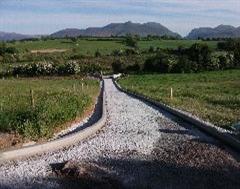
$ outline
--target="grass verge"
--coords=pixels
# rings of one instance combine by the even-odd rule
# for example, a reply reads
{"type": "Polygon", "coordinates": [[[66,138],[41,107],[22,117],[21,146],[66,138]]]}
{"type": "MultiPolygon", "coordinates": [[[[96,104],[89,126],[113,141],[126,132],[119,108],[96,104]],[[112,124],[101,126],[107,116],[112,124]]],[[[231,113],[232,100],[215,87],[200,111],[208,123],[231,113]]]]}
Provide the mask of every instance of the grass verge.
{"type": "Polygon", "coordinates": [[[209,72],[196,74],[157,74],[135,75],[131,75],[124,78],[119,81],[120,85],[126,89],[142,94],[160,102],[162,102],[173,107],[189,112],[207,121],[211,122],[217,126],[230,129],[232,125],[240,121],[240,70],[230,70],[226,71],[209,72]],[[173,99],[170,98],[170,93],[171,87],[173,90],[173,99]]]}
{"type": "Polygon", "coordinates": [[[57,129],[58,131],[60,126],[67,122],[72,121],[79,117],[83,116],[86,110],[93,106],[95,98],[99,93],[99,82],[96,80],[65,77],[59,78],[13,79],[0,80],[0,133],[13,133],[20,134],[23,138],[31,140],[37,140],[43,138],[50,138],[57,129]],[[83,89],[81,88],[83,83],[83,89]]]}

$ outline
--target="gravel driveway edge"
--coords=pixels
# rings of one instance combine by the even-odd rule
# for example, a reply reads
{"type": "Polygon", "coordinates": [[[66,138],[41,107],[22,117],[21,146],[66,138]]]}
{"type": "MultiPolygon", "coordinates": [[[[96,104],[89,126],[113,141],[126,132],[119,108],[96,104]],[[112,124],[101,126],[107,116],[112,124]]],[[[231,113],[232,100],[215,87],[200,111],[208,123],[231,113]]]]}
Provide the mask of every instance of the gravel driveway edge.
{"type": "Polygon", "coordinates": [[[187,113],[182,111],[175,108],[173,108],[164,104],[151,99],[150,98],[143,95],[137,94],[123,88],[117,83],[117,79],[113,78],[113,82],[118,90],[119,90],[131,96],[141,100],[149,103],[166,111],[178,117],[187,122],[192,124],[204,132],[214,137],[222,142],[238,151],[240,151],[240,141],[235,137],[233,137],[231,132],[221,128],[217,127],[210,123],[204,121],[192,115],[187,114],[187,113]]]}

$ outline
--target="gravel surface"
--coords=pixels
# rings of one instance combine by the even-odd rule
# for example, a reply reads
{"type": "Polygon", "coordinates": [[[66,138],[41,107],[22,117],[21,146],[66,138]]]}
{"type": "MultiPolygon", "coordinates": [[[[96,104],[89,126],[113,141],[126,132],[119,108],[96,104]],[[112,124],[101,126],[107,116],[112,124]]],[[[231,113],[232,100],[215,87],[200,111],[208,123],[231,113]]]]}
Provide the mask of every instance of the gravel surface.
{"type": "Polygon", "coordinates": [[[7,188],[102,188],[240,188],[240,154],[232,151],[219,142],[201,132],[190,125],[183,123],[170,115],[129,96],[117,90],[110,79],[105,79],[108,121],[103,130],[90,138],[72,147],[56,152],[48,153],[22,161],[8,162],[0,166],[0,188],[7,188]]]}

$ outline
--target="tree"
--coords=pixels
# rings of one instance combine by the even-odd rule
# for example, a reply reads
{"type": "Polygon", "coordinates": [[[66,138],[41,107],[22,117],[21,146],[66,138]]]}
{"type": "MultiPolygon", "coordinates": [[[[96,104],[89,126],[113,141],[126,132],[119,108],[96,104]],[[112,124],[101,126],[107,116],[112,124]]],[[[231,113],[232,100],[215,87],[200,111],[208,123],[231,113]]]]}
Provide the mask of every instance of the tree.
{"type": "Polygon", "coordinates": [[[154,53],[155,50],[153,46],[150,46],[148,52],[150,53],[154,53]]]}
{"type": "Polygon", "coordinates": [[[98,49],[95,53],[95,57],[100,57],[101,55],[100,51],[98,49]]]}
{"type": "Polygon", "coordinates": [[[188,73],[195,72],[196,70],[196,63],[189,60],[187,56],[185,55],[181,56],[179,56],[178,59],[177,64],[173,65],[173,67],[172,72],[177,73],[188,73]]]}
{"type": "Polygon", "coordinates": [[[123,64],[121,60],[119,59],[118,59],[112,63],[112,68],[114,73],[118,73],[123,72],[123,64]]]}
{"type": "Polygon", "coordinates": [[[170,57],[165,53],[160,51],[157,55],[154,56],[147,59],[144,64],[144,71],[151,72],[170,73],[172,66],[172,62],[170,61],[170,57]]]}
{"type": "Polygon", "coordinates": [[[211,63],[211,51],[207,44],[203,44],[195,43],[197,44],[193,44],[187,51],[187,54],[190,60],[196,62],[198,66],[198,71],[208,70],[208,68],[211,63]]]}
{"type": "Polygon", "coordinates": [[[74,44],[75,43],[77,42],[77,38],[76,37],[72,37],[71,40],[74,44]]]}
{"type": "Polygon", "coordinates": [[[125,38],[125,42],[127,46],[135,48],[137,47],[137,37],[135,36],[130,35],[132,34],[127,34],[125,38]]]}
{"type": "Polygon", "coordinates": [[[233,53],[234,57],[234,67],[240,68],[240,42],[236,42],[235,44],[233,53]]]}

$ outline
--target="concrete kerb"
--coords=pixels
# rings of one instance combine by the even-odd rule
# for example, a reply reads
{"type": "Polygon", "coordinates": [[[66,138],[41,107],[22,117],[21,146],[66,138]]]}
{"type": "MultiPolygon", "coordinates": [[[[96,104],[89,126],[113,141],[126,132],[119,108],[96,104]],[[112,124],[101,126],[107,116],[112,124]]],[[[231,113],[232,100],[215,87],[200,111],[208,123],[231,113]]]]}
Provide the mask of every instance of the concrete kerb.
{"type": "Polygon", "coordinates": [[[155,101],[145,96],[138,94],[132,92],[124,89],[118,84],[116,79],[113,79],[113,81],[118,90],[119,90],[129,95],[141,100],[149,103],[164,110],[177,117],[195,126],[204,132],[212,136],[221,141],[225,144],[231,147],[240,152],[240,142],[237,138],[232,136],[229,132],[225,131],[226,130],[219,129],[215,126],[211,124],[190,116],[183,112],[179,110],[166,105],[155,101]]]}
{"type": "Polygon", "coordinates": [[[102,90],[101,88],[102,104],[102,115],[100,119],[95,123],[91,126],[84,129],[76,133],[66,136],[62,138],[41,144],[25,147],[18,149],[0,152],[0,163],[11,160],[21,159],[36,155],[42,154],[51,151],[56,151],[62,149],[62,148],[70,146],[79,142],[94,134],[98,131],[105,125],[107,118],[106,112],[105,89],[104,81],[103,80],[102,90]]]}

